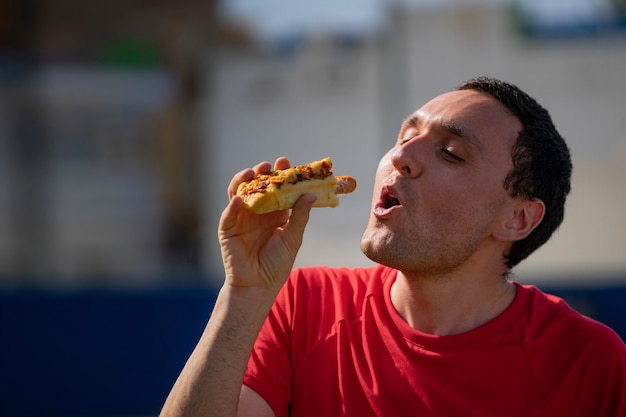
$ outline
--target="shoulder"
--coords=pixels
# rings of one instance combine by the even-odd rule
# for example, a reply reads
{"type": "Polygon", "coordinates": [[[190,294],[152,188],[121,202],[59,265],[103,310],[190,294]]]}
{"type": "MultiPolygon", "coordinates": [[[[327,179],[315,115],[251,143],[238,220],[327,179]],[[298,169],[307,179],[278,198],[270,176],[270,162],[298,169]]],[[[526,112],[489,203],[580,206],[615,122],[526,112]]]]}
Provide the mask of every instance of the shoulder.
{"type": "Polygon", "coordinates": [[[616,367],[624,372],[626,368],[626,346],[624,342],[616,332],[604,324],[580,313],[571,308],[564,299],[545,293],[533,286],[523,286],[519,285],[518,290],[527,301],[523,310],[515,322],[514,327],[521,344],[526,348],[530,355],[534,352],[537,356],[558,362],[562,360],[580,364],[584,362],[598,364],[605,363],[607,368],[616,367]]]}
{"type": "Polygon", "coordinates": [[[587,339],[591,336],[618,343],[620,345],[625,345],[616,332],[604,324],[580,313],[569,306],[567,302],[558,296],[546,293],[533,286],[523,285],[518,285],[519,291],[526,293],[527,302],[524,313],[525,317],[525,321],[538,331],[549,328],[552,334],[556,333],[562,336],[578,337],[582,339],[587,339]]]}
{"type": "Polygon", "coordinates": [[[570,307],[566,301],[559,297],[544,292],[534,286],[517,284],[518,293],[525,301],[524,306],[516,322],[519,329],[529,333],[535,337],[542,334],[548,334],[553,338],[565,338],[570,341],[578,339],[589,342],[593,339],[598,338],[604,341],[609,341],[613,344],[625,345],[617,333],[604,324],[582,314],[570,307]]]}
{"type": "Polygon", "coordinates": [[[570,409],[574,407],[578,409],[577,414],[563,413],[563,415],[622,415],[614,411],[626,409],[626,346],[618,334],[606,325],[582,314],[571,308],[563,299],[543,292],[534,287],[520,285],[519,292],[526,300],[525,307],[512,326],[531,371],[547,397],[556,409],[570,409]]]}

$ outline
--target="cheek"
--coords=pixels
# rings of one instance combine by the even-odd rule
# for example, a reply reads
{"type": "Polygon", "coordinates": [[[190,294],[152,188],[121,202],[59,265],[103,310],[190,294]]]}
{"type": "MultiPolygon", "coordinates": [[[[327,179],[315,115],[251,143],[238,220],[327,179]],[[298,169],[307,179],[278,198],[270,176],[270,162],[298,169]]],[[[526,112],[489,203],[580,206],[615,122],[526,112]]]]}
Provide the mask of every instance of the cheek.
{"type": "Polygon", "coordinates": [[[483,191],[470,189],[464,197],[462,196],[456,201],[448,200],[447,204],[443,205],[433,212],[437,213],[432,220],[438,227],[453,230],[483,234],[487,230],[497,221],[502,205],[502,199],[494,195],[489,196],[483,191]]]}
{"type": "Polygon", "coordinates": [[[447,173],[441,170],[438,174],[431,188],[431,192],[443,205],[452,204],[467,208],[468,210],[477,208],[501,198],[504,190],[500,182],[495,175],[490,176],[484,175],[479,176],[471,174],[447,173]]]}
{"type": "Polygon", "coordinates": [[[425,202],[428,206],[424,220],[431,224],[434,229],[439,230],[456,230],[457,233],[465,229],[473,228],[484,223],[487,214],[492,204],[480,190],[466,185],[462,187],[431,189],[430,199],[425,202]]]}
{"type": "Polygon", "coordinates": [[[381,158],[377,167],[377,178],[381,177],[381,174],[385,175],[394,170],[394,168],[391,160],[391,156],[394,150],[393,148],[390,150],[381,158]]]}

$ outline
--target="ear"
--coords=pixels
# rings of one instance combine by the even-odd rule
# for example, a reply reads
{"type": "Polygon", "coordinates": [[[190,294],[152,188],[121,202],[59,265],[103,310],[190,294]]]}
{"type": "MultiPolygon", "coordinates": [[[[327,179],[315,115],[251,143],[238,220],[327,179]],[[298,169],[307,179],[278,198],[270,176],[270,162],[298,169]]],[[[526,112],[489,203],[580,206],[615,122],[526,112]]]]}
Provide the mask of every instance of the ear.
{"type": "Polygon", "coordinates": [[[545,206],[542,200],[536,199],[531,200],[514,200],[512,206],[502,224],[502,226],[494,235],[497,239],[505,241],[518,241],[523,239],[529,235],[539,224],[543,219],[545,212],[545,206]]]}

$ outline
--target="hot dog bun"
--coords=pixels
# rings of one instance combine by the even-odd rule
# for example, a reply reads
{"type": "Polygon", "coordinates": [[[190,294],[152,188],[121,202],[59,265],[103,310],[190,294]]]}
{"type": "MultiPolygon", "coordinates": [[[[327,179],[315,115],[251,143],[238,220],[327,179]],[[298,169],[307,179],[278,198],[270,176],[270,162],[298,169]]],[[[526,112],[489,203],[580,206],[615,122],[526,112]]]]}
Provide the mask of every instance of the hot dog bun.
{"type": "Polygon", "coordinates": [[[313,207],[335,207],[340,203],[337,194],[344,194],[352,192],[356,187],[356,180],[348,176],[334,176],[331,170],[333,165],[329,157],[325,159],[308,164],[281,170],[273,171],[269,174],[259,175],[252,180],[239,185],[237,195],[241,197],[246,208],[255,213],[259,214],[291,208],[302,194],[313,193],[318,197],[313,207]]]}

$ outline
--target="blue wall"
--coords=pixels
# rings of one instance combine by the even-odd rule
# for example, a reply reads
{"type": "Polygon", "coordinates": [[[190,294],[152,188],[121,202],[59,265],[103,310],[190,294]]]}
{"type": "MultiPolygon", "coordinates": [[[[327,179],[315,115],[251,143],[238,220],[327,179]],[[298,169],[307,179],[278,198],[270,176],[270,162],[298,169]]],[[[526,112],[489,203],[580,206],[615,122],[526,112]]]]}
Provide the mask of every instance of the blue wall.
{"type": "Polygon", "coordinates": [[[0,292],[0,326],[2,330],[0,364],[0,416],[39,416],[156,415],[180,370],[195,344],[210,314],[216,292],[206,289],[134,292],[92,291],[71,293],[34,291],[0,292]]]}
{"type": "MultiPolygon", "coordinates": [[[[2,331],[0,342],[0,416],[119,416],[156,415],[180,370],[197,341],[211,312],[217,292],[207,288],[195,289],[176,289],[134,292],[104,291],[58,292],[30,290],[0,292],[0,327],[2,331]]],[[[612,327],[626,340],[626,286],[605,288],[568,289],[546,288],[548,292],[563,296],[571,304],[612,327]]]]}

